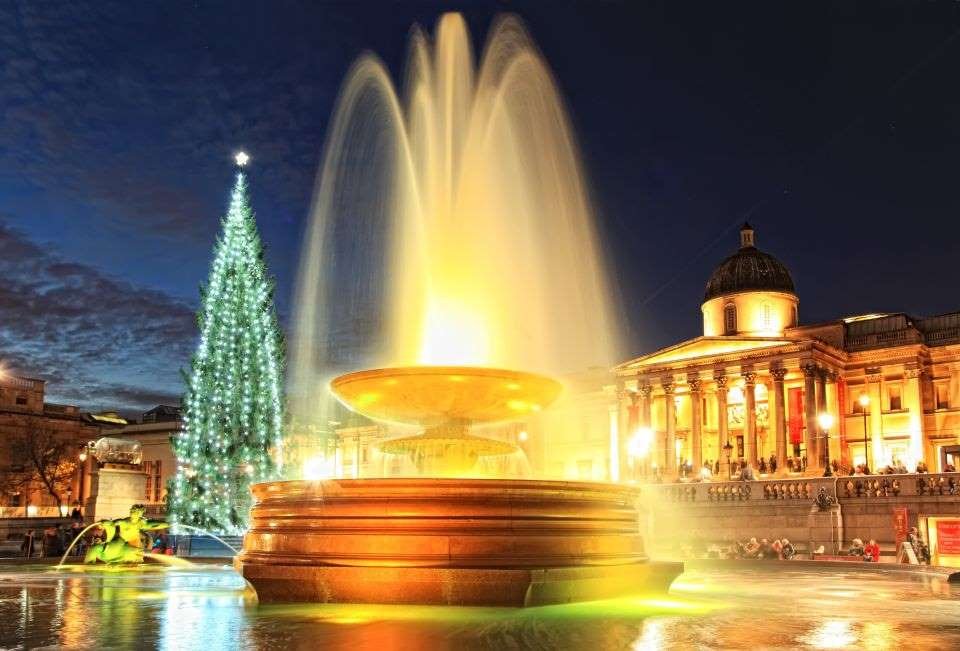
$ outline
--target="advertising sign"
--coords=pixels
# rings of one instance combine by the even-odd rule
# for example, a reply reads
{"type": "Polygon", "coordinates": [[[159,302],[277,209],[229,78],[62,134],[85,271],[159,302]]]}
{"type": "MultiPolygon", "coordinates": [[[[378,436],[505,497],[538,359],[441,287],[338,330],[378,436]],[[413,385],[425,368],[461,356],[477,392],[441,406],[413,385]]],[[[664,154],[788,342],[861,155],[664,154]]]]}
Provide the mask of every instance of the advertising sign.
{"type": "Polygon", "coordinates": [[[940,519],[936,520],[937,541],[939,554],[952,555],[960,555],[960,519],[940,519]]]}

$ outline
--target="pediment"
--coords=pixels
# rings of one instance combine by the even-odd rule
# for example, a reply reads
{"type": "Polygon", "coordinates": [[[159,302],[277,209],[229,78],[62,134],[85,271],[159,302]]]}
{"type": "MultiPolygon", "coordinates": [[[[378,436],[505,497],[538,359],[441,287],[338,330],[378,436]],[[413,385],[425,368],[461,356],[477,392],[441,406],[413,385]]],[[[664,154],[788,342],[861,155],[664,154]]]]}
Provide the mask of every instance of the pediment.
{"type": "Polygon", "coordinates": [[[761,337],[739,336],[708,337],[704,336],[682,342],[653,352],[616,366],[615,371],[623,371],[651,366],[662,366],[677,362],[687,362],[700,359],[735,354],[743,354],[753,351],[795,344],[805,339],[778,337],[761,337]]]}

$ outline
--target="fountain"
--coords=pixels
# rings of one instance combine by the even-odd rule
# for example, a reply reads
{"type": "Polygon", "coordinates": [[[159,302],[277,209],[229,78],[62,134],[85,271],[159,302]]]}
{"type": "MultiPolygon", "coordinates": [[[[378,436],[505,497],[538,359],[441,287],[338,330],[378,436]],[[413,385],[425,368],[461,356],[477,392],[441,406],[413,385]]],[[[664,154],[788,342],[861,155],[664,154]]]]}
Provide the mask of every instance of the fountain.
{"type": "Polygon", "coordinates": [[[516,452],[516,445],[470,432],[473,426],[529,419],[558,399],[562,388],[556,374],[613,363],[619,334],[573,137],[558,92],[547,67],[516,17],[496,21],[476,72],[464,20],[454,13],[441,17],[433,47],[418,29],[412,33],[404,107],[383,64],[370,54],[361,58],[347,78],[332,121],[303,254],[296,301],[289,393],[294,420],[323,427],[332,414],[328,395],[374,421],[423,430],[384,441],[380,451],[406,457],[414,477],[277,481],[252,485],[251,525],[234,565],[255,588],[261,602],[295,601],[527,606],[596,599],[667,589],[683,566],[649,561],[638,533],[637,489],[616,484],[485,477],[481,461],[516,452]]]}

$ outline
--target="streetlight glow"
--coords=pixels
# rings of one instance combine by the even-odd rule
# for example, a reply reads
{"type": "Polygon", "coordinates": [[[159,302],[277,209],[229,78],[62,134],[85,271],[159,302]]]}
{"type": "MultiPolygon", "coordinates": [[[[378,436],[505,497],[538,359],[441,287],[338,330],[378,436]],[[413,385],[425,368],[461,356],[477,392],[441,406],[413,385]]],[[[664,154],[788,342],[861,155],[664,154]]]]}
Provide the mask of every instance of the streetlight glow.
{"type": "Polygon", "coordinates": [[[830,414],[826,412],[822,412],[817,416],[817,420],[822,430],[829,430],[832,426],[834,422],[834,417],[830,414]]]}
{"type": "Polygon", "coordinates": [[[868,394],[862,393],[859,397],[858,401],[861,407],[865,408],[869,406],[870,402],[870,398],[868,394]]]}

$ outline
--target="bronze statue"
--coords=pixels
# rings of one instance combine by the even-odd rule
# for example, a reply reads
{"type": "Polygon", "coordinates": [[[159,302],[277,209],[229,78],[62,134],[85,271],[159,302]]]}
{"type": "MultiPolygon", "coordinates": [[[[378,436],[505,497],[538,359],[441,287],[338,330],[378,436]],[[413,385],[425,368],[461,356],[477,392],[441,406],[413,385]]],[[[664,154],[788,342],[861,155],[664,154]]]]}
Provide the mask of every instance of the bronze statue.
{"type": "Polygon", "coordinates": [[[130,515],[126,518],[111,520],[103,520],[99,524],[105,533],[104,541],[91,546],[85,556],[84,563],[94,563],[98,560],[108,564],[127,563],[139,563],[143,561],[143,551],[141,547],[141,532],[163,529],[169,526],[166,522],[148,520],[144,517],[146,509],[142,504],[136,504],[130,507],[130,515]]]}

